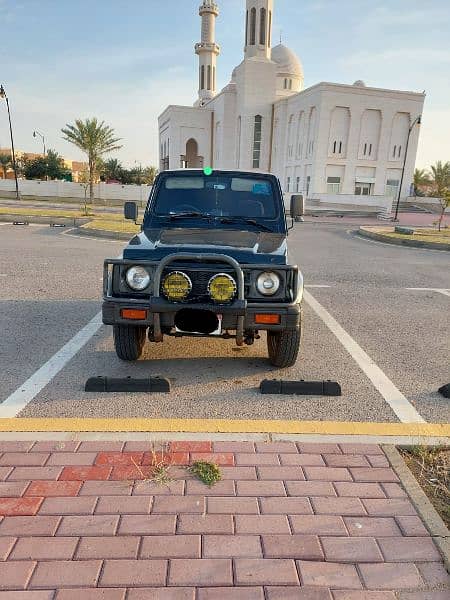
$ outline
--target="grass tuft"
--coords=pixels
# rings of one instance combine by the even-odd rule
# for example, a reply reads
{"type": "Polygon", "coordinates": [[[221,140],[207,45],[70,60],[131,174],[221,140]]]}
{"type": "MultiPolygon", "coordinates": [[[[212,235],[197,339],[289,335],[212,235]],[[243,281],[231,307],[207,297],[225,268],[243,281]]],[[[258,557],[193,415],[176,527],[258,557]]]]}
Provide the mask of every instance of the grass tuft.
{"type": "Polygon", "coordinates": [[[408,466],[415,476],[424,491],[445,522],[447,526],[450,526],[450,448],[443,446],[427,446],[416,445],[405,448],[401,448],[401,452],[408,466]]]}
{"type": "Polygon", "coordinates": [[[195,461],[189,469],[189,471],[197,477],[201,481],[210,487],[211,487],[218,481],[222,478],[219,466],[213,463],[205,461],[195,461]]]}

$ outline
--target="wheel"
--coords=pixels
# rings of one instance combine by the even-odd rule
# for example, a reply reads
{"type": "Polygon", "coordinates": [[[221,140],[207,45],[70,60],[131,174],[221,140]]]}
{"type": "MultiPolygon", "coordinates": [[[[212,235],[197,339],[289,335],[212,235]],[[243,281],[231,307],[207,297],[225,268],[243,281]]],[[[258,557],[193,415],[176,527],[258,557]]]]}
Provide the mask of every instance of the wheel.
{"type": "Polygon", "coordinates": [[[298,329],[279,331],[281,332],[271,331],[267,331],[267,342],[269,359],[271,364],[279,368],[285,368],[293,366],[297,359],[300,347],[302,329],[301,331],[301,323],[298,329]]]}
{"type": "Polygon", "coordinates": [[[113,328],[114,344],[117,356],[121,359],[127,361],[135,361],[141,356],[145,341],[146,335],[146,328],[141,326],[118,325],[114,325],[113,328]]]}

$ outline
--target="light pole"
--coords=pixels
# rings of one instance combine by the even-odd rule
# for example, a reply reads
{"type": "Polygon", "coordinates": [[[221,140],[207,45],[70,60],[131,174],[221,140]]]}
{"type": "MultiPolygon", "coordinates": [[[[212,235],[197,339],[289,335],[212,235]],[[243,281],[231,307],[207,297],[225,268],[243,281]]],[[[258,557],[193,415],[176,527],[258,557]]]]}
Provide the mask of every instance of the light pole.
{"type": "Polygon", "coordinates": [[[46,151],[45,140],[45,136],[40,132],[38,130],[34,130],[36,131],[33,131],[33,137],[36,138],[36,135],[40,136],[42,140],[43,146],[43,151],[44,157],[45,159],[46,151]]]}
{"type": "Polygon", "coordinates": [[[0,85],[0,98],[4,98],[6,101],[9,123],[11,143],[12,157],[15,180],[16,199],[20,201],[17,173],[17,167],[15,157],[15,153],[12,127],[10,110],[9,105],[9,101],[4,88],[3,85],[0,85]]]}
{"type": "Polygon", "coordinates": [[[401,194],[402,186],[403,182],[407,156],[409,141],[411,133],[413,129],[416,124],[421,125],[421,115],[418,115],[409,127],[407,140],[406,144],[403,164],[401,177],[397,200],[395,213],[394,218],[394,222],[397,221],[401,194]]]}

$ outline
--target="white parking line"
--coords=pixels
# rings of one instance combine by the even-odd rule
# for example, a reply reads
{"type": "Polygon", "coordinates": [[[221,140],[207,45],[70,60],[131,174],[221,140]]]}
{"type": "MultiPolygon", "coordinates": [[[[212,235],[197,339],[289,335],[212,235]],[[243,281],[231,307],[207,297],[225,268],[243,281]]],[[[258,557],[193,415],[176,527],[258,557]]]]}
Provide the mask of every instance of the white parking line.
{"type": "Polygon", "coordinates": [[[9,418],[16,417],[41,391],[65,366],[77,353],[95,334],[100,328],[102,324],[100,312],[93,319],[70,340],[40,368],[16,390],[2,403],[0,403],[0,418],[9,418]]]}
{"type": "Polygon", "coordinates": [[[450,289],[442,288],[444,289],[436,288],[405,288],[406,290],[417,291],[430,291],[443,294],[450,297],[450,289]]]}
{"type": "Polygon", "coordinates": [[[316,284],[312,284],[310,285],[306,285],[303,287],[308,288],[329,288],[332,286],[328,285],[322,285],[316,284]]]}
{"type": "Polygon", "coordinates": [[[313,296],[309,292],[305,290],[304,295],[305,300],[309,305],[341,343],[392,409],[401,422],[409,423],[412,422],[426,422],[407,399],[370,357],[313,296]]]}

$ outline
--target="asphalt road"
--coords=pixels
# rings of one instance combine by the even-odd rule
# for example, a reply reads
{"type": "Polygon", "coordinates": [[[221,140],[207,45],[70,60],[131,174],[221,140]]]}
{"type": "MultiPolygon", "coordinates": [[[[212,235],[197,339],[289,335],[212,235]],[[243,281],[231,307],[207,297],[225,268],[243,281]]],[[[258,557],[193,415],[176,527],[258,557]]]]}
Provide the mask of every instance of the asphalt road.
{"type": "MultiPolygon", "coordinates": [[[[292,369],[278,370],[267,364],[265,338],[251,347],[235,348],[233,341],[167,338],[163,344],[147,344],[143,358],[135,364],[122,363],[115,355],[110,327],[102,327],[33,400],[20,412],[19,417],[180,417],[379,421],[398,421],[396,415],[342,344],[309,305],[305,303],[305,326],[302,350],[297,364],[292,369]],[[172,393],[163,395],[125,394],[88,395],[83,390],[86,378],[97,375],[145,377],[151,375],[167,376],[172,383],[172,393]],[[335,379],[341,383],[343,394],[341,398],[261,396],[258,389],[261,379],[281,377],[292,379],[335,379]]],[[[308,286],[308,291],[365,351],[427,422],[449,422],[450,404],[436,392],[439,386],[450,381],[449,311],[450,297],[443,292],[406,289],[411,288],[450,289],[450,255],[444,252],[396,247],[364,240],[353,235],[347,225],[297,224],[290,236],[291,257],[301,266],[308,286]]],[[[77,237],[48,227],[0,225],[0,416],[2,403],[94,317],[100,309],[101,282],[103,257],[119,255],[123,243],[77,237]]]]}

